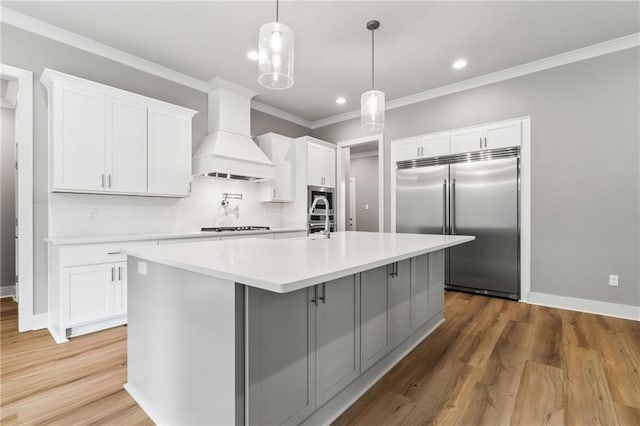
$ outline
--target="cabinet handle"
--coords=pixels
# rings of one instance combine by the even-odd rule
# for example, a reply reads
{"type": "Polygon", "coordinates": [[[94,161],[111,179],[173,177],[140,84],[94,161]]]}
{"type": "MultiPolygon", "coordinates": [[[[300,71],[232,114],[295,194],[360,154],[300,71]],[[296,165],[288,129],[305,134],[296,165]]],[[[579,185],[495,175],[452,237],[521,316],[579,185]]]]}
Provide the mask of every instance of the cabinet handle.
{"type": "Polygon", "coordinates": [[[482,149],[483,145],[483,141],[481,136],[480,138],[480,149],[482,149]]]}
{"type": "Polygon", "coordinates": [[[105,173],[101,174],[101,187],[104,188],[105,186],[105,174],[103,174],[105,173]]]}
{"type": "Polygon", "coordinates": [[[396,277],[398,276],[397,267],[397,262],[394,262],[390,265],[392,266],[392,272],[388,275],[392,277],[396,277]]]}
{"type": "Polygon", "coordinates": [[[114,252],[107,252],[107,255],[112,255],[121,254],[121,252],[120,251],[116,251],[114,252]]]}
{"type": "Polygon", "coordinates": [[[484,141],[484,145],[486,149],[487,147],[487,139],[485,136],[484,141]]]}
{"type": "Polygon", "coordinates": [[[420,155],[420,147],[417,147],[417,157],[421,156],[420,155]]]}
{"type": "Polygon", "coordinates": [[[274,187],[273,192],[273,198],[276,198],[276,190],[274,187]]]}
{"type": "Polygon", "coordinates": [[[422,156],[424,156],[424,147],[420,147],[421,155],[422,156]]]}
{"type": "Polygon", "coordinates": [[[121,281],[122,277],[122,267],[118,267],[118,281],[121,281]]]}
{"type": "Polygon", "coordinates": [[[318,298],[323,302],[321,303],[325,304],[326,302],[326,283],[322,283],[322,296],[318,298]]]}
{"type": "Polygon", "coordinates": [[[317,286],[318,285],[314,286],[314,298],[310,301],[316,305],[314,306],[318,306],[318,291],[317,286]]]}
{"type": "Polygon", "coordinates": [[[113,267],[111,267],[111,282],[114,282],[115,280],[115,268],[113,267]]]}
{"type": "Polygon", "coordinates": [[[108,187],[111,188],[112,184],[111,182],[112,182],[111,178],[111,174],[109,174],[107,178],[108,183],[108,187]]]}
{"type": "Polygon", "coordinates": [[[188,192],[191,193],[192,191],[192,184],[193,183],[189,182],[189,187],[188,192]]]}

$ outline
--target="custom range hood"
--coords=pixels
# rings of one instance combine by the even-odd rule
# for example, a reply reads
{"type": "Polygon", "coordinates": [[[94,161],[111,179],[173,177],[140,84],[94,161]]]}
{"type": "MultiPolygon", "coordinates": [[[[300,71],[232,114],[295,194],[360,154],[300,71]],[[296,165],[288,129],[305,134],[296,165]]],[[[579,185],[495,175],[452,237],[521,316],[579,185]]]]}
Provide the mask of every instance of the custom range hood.
{"type": "Polygon", "coordinates": [[[274,178],[275,172],[275,166],[260,149],[250,136],[250,105],[251,99],[257,93],[222,79],[216,78],[211,81],[212,90],[208,95],[208,132],[194,156],[193,161],[193,175],[217,177],[244,180],[269,180],[274,178]]]}

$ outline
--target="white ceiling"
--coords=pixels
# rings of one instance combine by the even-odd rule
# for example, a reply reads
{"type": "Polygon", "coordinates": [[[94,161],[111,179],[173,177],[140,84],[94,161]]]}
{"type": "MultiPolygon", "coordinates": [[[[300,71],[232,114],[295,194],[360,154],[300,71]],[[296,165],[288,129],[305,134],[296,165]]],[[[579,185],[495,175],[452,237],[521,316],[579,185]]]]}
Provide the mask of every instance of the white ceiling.
{"type": "Polygon", "coordinates": [[[256,47],[257,33],[261,24],[275,19],[275,1],[193,2],[15,2],[3,1],[3,6],[205,81],[218,76],[259,92],[256,100],[312,121],[359,108],[359,95],[370,86],[370,34],[364,27],[369,19],[382,21],[376,37],[376,85],[390,100],[634,33],[640,32],[640,2],[500,2],[300,1],[283,1],[280,5],[280,20],[292,27],[295,33],[295,85],[290,89],[280,92],[263,88],[257,84],[257,64],[246,58],[246,53],[256,47]],[[451,65],[456,58],[466,58],[470,64],[463,70],[452,70],[451,65]],[[346,96],[347,104],[336,105],[336,96],[346,96]]]}

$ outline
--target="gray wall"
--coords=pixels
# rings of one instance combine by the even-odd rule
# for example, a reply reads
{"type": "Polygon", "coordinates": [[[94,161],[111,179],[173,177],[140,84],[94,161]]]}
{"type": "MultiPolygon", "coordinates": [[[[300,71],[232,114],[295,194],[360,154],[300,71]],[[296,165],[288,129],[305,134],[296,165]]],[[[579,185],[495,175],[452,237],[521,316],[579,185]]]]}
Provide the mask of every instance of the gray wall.
{"type": "Polygon", "coordinates": [[[0,128],[1,132],[0,145],[0,286],[13,286],[15,279],[15,231],[14,225],[15,211],[15,170],[14,166],[15,156],[15,132],[15,110],[3,107],[0,110],[0,128]]]}
{"type": "MultiPolygon", "coordinates": [[[[46,89],[38,82],[45,67],[186,107],[199,111],[193,119],[193,149],[196,149],[207,130],[206,118],[207,98],[206,94],[143,72],[104,58],[1,23],[0,28],[0,47],[2,63],[29,70],[34,73],[34,313],[42,313],[47,311],[47,268],[46,246],[42,239],[48,235],[47,212],[47,172],[48,168],[47,145],[47,114],[46,89]]],[[[291,136],[299,136],[307,133],[304,128],[269,115],[254,111],[252,115],[253,134],[257,134],[274,131],[291,136]]]]}
{"type": "MultiPolygon", "coordinates": [[[[389,158],[389,141],[398,138],[522,116],[532,116],[532,291],[623,304],[640,305],[640,179],[639,175],[640,105],[640,48],[634,48],[404,107],[387,111],[385,130],[385,158],[389,158]],[[618,274],[621,280],[618,288],[608,286],[608,274],[618,274]]],[[[312,136],[335,142],[364,136],[356,119],[313,130],[312,136]]],[[[385,207],[386,229],[389,229],[389,203],[385,207]]],[[[389,199],[389,181],[385,185],[385,200],[389,199]]],[[[384,174],[389,175],[388,163],[384,174]]]]}
{"type": "Polygon", "coordinates": [[[356,231],[361,231],[378,232],[378,226],[378,155],[351,159],[349,167],[349,175],[356,178],[356,231]],[[368,205],[369,209],[365,209],[365,205],[368,205]]]}
{"type": "Polygon", "coordinates": [[[309,135],[310,131],[308,128],[268,114],[255,110],[251,110],[251,133],[254,137],[265,133],[272,132],[293,138],[309,135]]]}

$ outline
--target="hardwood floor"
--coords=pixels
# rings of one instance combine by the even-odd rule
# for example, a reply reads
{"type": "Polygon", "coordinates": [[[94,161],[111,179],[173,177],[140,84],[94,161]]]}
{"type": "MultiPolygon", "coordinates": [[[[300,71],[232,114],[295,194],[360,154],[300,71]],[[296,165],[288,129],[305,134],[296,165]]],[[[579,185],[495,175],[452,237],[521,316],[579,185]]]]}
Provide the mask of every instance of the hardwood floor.
{"type": "MultiPolygon", "coordinates": [[[[337,420],[335,425],[424,424],[465,425],[593,425],[640,425],[640,323],[613,318],[561,310],[460,293],[446,293],[446,322],[397,365],[337,420]]],[[[127,425],[152,423],[122,388],[126,380],[126,326],[71,339],[69,343],[56,346],[46,330],[17,334],[17,305],[7,298],[0,301],[1,361],[0,421],[3,425],[40,423],[66,425],[99,424],[127,425]]]]}

